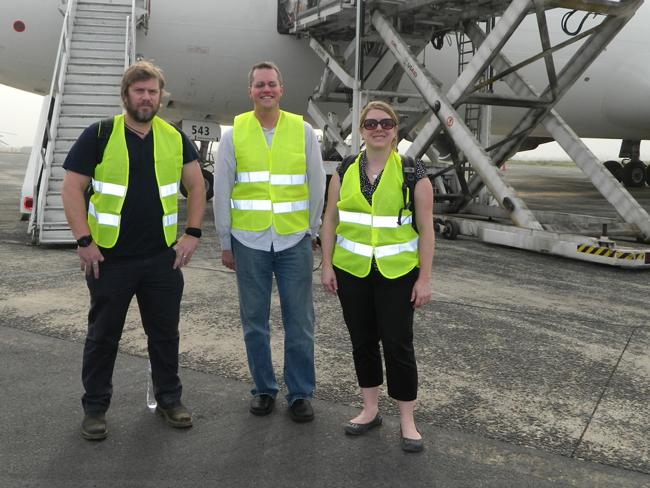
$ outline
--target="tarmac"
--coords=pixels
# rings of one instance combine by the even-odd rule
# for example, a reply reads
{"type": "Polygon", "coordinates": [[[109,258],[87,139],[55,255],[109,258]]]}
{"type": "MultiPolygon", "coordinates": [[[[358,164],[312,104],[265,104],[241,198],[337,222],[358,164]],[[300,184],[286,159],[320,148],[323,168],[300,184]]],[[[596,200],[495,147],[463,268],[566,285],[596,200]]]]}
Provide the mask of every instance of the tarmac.
{"type": "MultiPolygon", "coordinates": [[[[650,487],[650,328],[647,321],[648,272],[617,269],[484,244],[470,238],[437,242],[431,302],[416,314],[415,342],[421,383],[416,418],[427,448],[421,454],[406,454],[399,449],[399,424],[395,405],[382,394],[383,426],[358,439],[344,436],[341,424],[355,415],[359,402],[349,343],[337,299],[323,292],[317,269],[314,273],[314,297],[317,319],[316,342],[317,389],[314,401],[316,420],[308,424],[292,423],[281,400],[269,417],[254,417],[248,411],[250,383],[241,333],[234,275],[220,264],[211,210],[207,210],[201,247],[184,273],[186,283],[181,320],[181,370],[185,403],[194,411],[194,428],[184,431],[169,428],[145,406],[146,344],[135,305],[129,313],[114,374],[114,397],[108,414],[109,437],[103,442],[86,442],[78,432],[82,416],[80,370],[88,297],[73,247],[32,246],[16,207],[25,164],[25,155],[0,154],[0,265],[0,379],[3,413],[0,417],[0,487],[171,487],[238,486],[358,487],[650,487]]],[[[549,206],[549,198],[565,208],[580,205],[581,213],[608,213],[577,172],[564,168],[510,165],[506,175],[533,208],[549,206]]],[[[274,358],[280,378],[282,369],[282,331],[278,299],[274,296],[271,317],[274,358]]],[[[646,209],[650,208],[650,188],[634,190],[646,209]]]]}

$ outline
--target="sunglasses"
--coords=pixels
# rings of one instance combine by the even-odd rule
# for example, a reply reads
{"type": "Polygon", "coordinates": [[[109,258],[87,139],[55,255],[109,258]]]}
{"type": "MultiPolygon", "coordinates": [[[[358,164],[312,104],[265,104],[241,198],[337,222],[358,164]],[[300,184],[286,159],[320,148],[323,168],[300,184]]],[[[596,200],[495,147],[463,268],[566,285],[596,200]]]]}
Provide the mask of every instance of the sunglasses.
{"type": "Polygon", "coordinates": [[[366,119],[362,125],[364,129],[369,130],[375,130],[380,125],[382,129],[387,130],[393,129],[397,125],[395,121],[389,118],[379,120],[373,119],[366,119]]]}

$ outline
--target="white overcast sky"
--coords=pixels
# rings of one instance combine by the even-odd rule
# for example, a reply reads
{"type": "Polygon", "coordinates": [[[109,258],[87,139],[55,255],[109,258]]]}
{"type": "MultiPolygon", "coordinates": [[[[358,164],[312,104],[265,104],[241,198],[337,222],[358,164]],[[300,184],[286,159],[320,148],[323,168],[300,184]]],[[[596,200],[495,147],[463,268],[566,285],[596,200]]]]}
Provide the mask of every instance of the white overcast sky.
{"type": "MultiPolygon", "coordinates": [[[[28,146],[32,145],[35,132],[41,108],[43,97],[6,86],[0,84],[0,140],[11,146],[28,146]]],[[[541,145],[538,149],[518,154],[518,159],[533,159],[537,160],[556,159],[567,159],[566,153],[554,143],[541,145]]],[[[601,160],[616,159],[620,145],[620,141],[585,139],[585,142],[601,160]]],[[[641,158],[647,162],[650,158],[650,142],[645,141],[642,145],[642,151],[641,158]]]]}

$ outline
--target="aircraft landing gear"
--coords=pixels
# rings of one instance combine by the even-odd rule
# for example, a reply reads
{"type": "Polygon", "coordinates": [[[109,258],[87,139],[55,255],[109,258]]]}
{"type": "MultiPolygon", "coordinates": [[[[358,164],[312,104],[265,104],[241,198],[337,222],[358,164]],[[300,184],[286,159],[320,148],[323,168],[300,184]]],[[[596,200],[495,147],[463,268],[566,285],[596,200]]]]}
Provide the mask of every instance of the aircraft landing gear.
{"type": "Polygon", "coordinates": [[[627,160],[627,162],[622,163],[615,160],[609,160],[603,163],[603,164],[618,181],[623,183],[625,187],[636,188],[643,187],[646,183],[650,186],[650,169],[642,161],[638,160],[627,160]]]}
{"type": "MultiPolygon", "coordinates": [[[[209,201],[213,197],[214,193],[214,177],[212,172],[206,168],[202,168],[201,170],[204,181],[206,194],[206,201],[209,201]]],[[[186,198],[188,193],[181,181],[180,186],[180,193],[186,198]]]]}
{"type": "Polygon", "coordinates": [[[622,177],[622,181],[626,187],[638,188],[644,186],[646,181],[646,166],[641,160],[630,160],[623,168],[622,177]]]}
{"type": "Polygon", "coordinates": [[[603,164],[620,183],[622,180],[623,169],[623,165],[619,162],[615,160],[609,160],[603,163],[603,164]]]}

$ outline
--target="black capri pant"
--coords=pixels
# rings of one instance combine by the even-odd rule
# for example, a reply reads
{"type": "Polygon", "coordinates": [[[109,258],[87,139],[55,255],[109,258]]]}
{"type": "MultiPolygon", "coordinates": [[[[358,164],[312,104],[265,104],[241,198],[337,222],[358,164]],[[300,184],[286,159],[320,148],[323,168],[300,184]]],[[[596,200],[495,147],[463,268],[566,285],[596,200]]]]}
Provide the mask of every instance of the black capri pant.
{"type": "Polygon", "coordinates": [[[381,341],[384,354],[388,391],[389,396],[400,401],[414,401],[417,397],[417,387],[418,381],[416,360],[413,345],[413,308],[410,299],[413,286],[418,276],[418,267],[400,278],[389,279],[382,276],[374,266],[367,277],[359,278],[335,267],[339,296],[345,321],[349,331],[353,348],[353,358],[359,386],[363,388],[377,387],[383,383],[382,364],[379,343],[381,341]]]}

